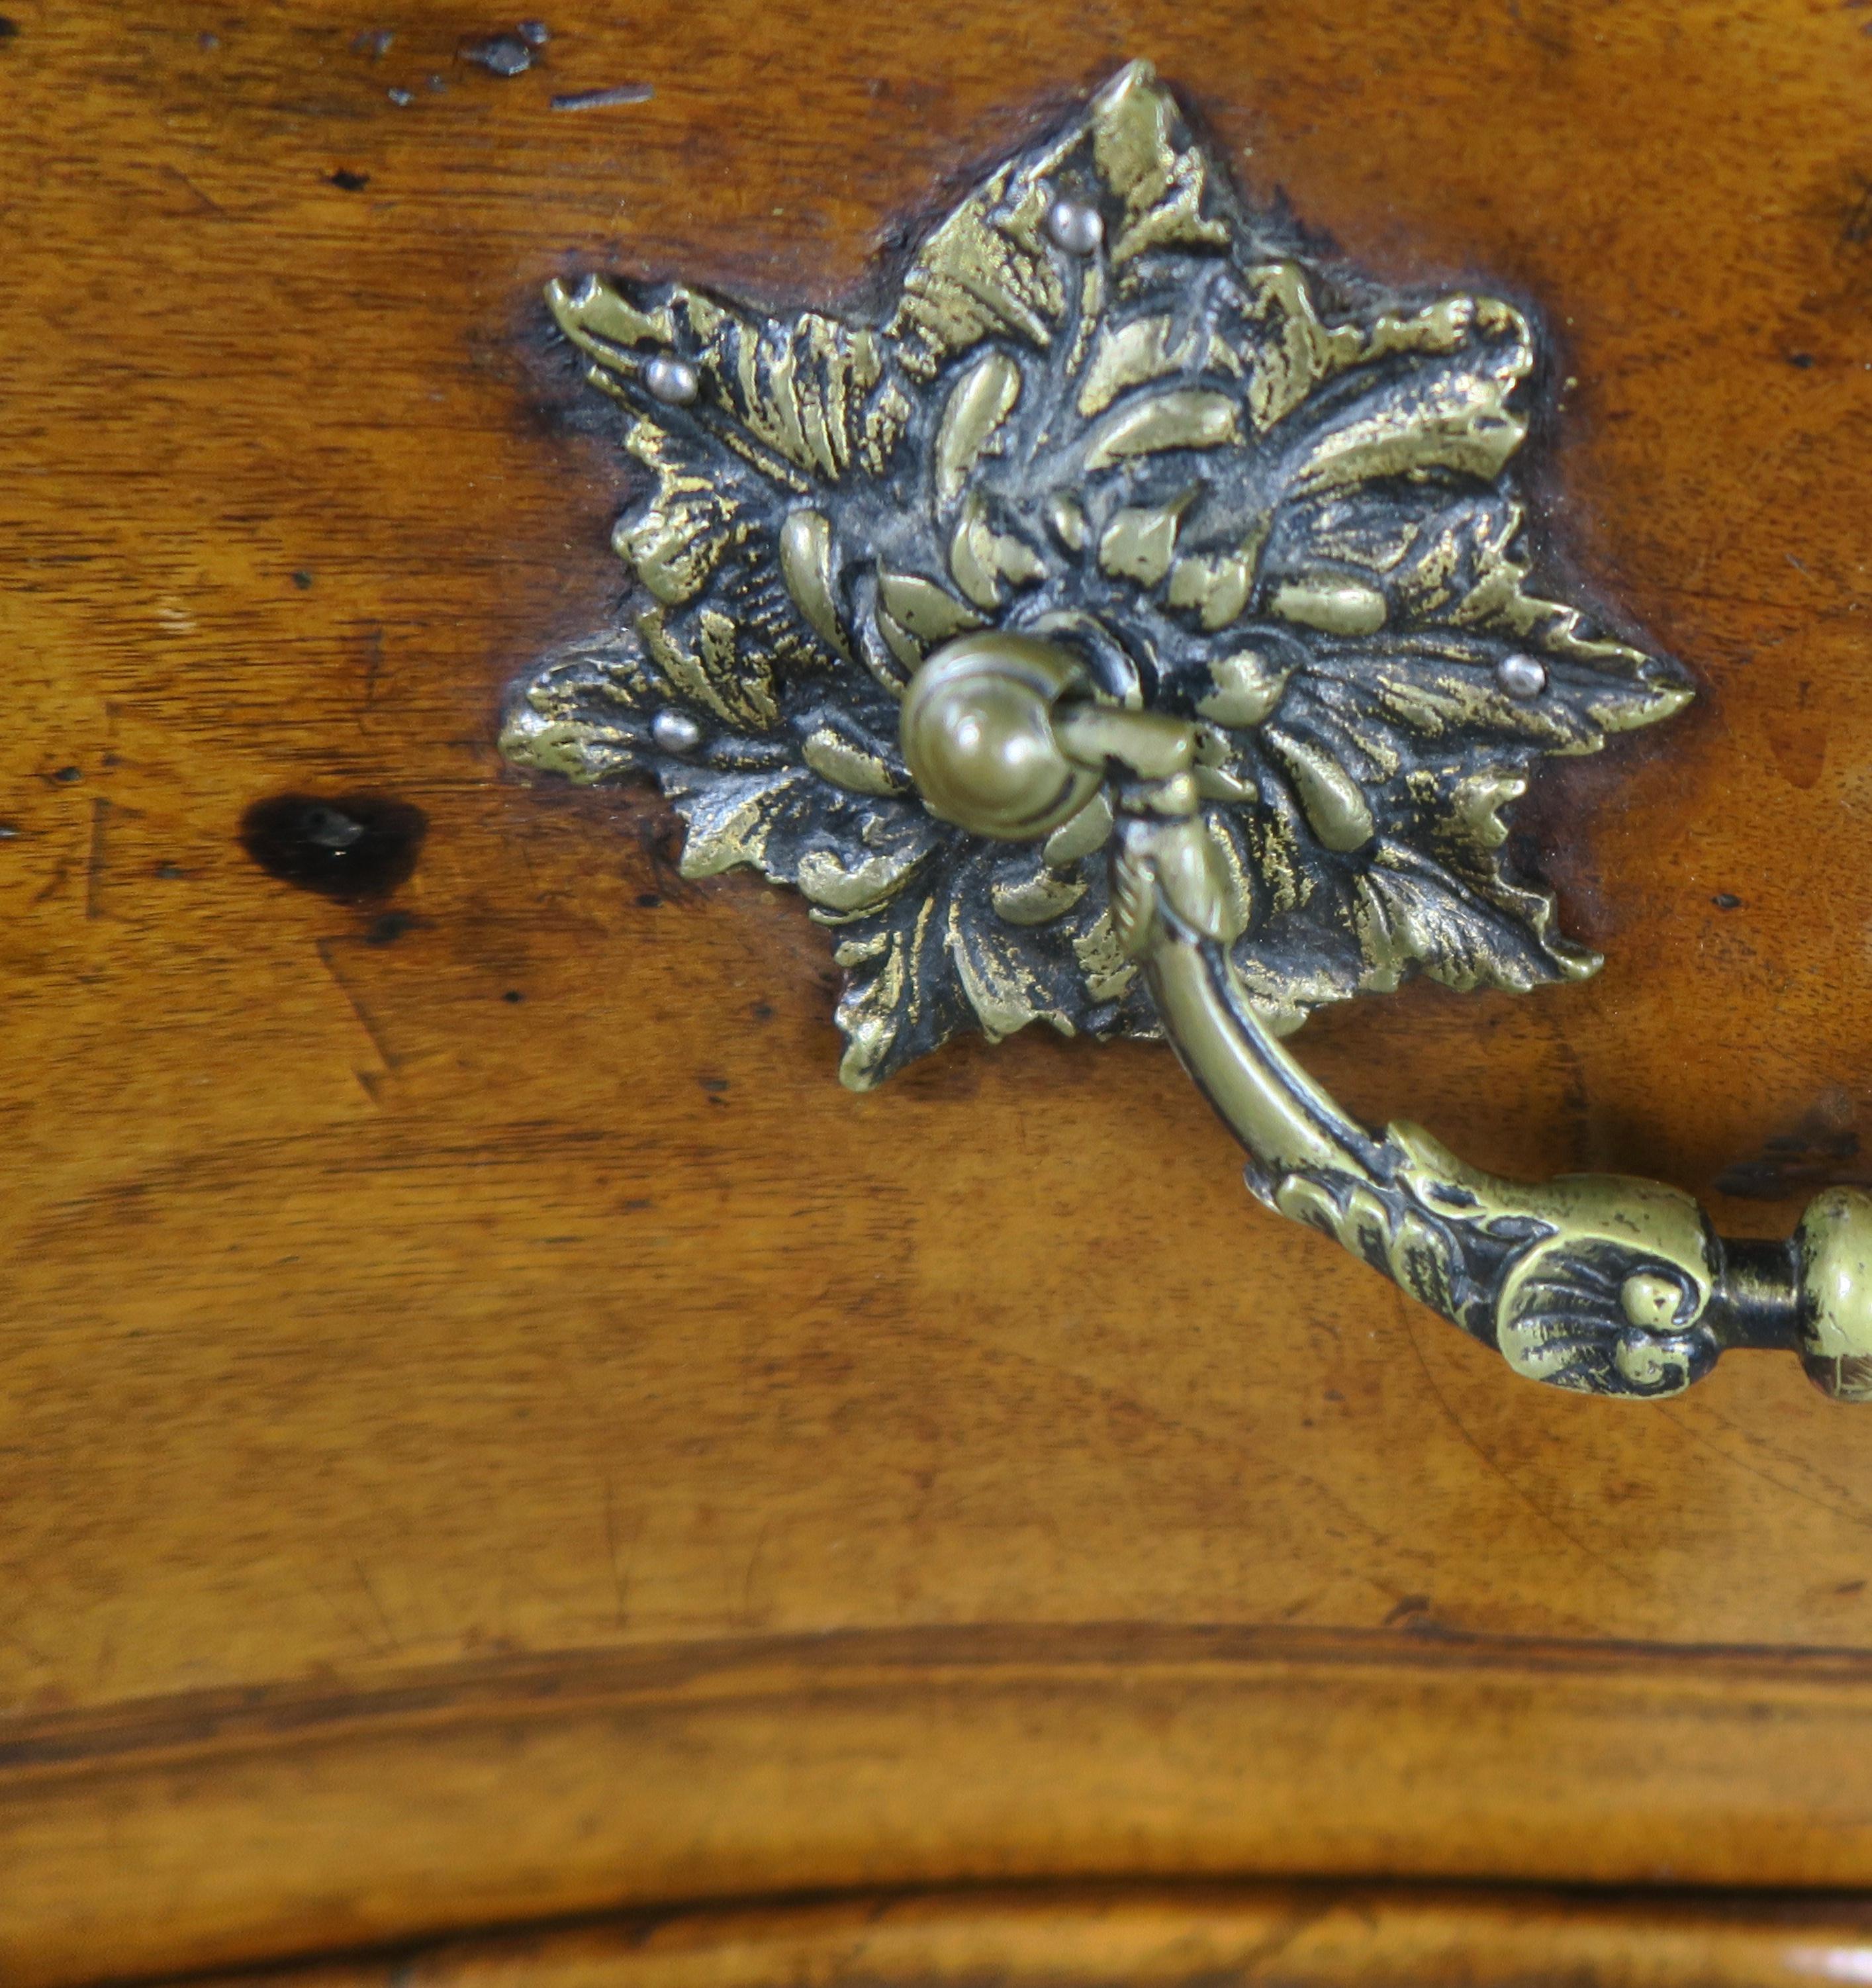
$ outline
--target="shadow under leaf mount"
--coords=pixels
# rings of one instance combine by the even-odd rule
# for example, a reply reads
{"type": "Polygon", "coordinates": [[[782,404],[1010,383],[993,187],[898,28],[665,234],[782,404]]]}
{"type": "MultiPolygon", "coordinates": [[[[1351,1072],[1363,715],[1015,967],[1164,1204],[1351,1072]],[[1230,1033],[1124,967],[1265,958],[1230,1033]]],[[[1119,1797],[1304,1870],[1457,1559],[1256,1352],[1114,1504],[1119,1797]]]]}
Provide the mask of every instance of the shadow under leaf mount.
{"type": "Polygon", "coordinates": [[[515,688],[502,745],[516,766],[588,783],[651,775],[686,823],[685,875],[747,864],[800,890],[836,941],[845,1083],[863,1089],[965,1029],[998,1040],[1037,1019],[1069,1034],[1164,1036],[1249,1153],[1249,1185],[1269,1207],[1320,1229],[1532,1378],[1578,1391],[1648,1398],[1680,1392],[1732,1346],[1787,1347],[1834,1398],[1872,1401],[1872,1199],[1840,1188],[1820,1195],[1789,1243],[1724,1242],[1681,1191],[1611,1175],[1526,1186],[1472,1170],[1409,1124],[1374,1134],[1344,1115],[1279,1042],[1320,1006],[1425,973],[1455,987],[1526,989],[1594,972],[1600,960],[1555,931],[1551,898],[1504,874],[1502,815],[1541,756],[1594,752],[1609,733],[1665,718],[1691,695],[1681,671],[1601,633],[1579,609],[1531,590],[1523,507],[1512,478],[1539,353],[1523,313],[1484,295],[1401,297],[1320,261],[1269,218],[1244,211],[1146,64],[1127,67],[1059,131],[1001,165],[921,242],[883,323],[752,314],[695,288],[593,277],[546,292],[556,323],[623,412],[620,439],[646,483],[613,539],[638,584],[620,624],[548,656],[515,688]]]}

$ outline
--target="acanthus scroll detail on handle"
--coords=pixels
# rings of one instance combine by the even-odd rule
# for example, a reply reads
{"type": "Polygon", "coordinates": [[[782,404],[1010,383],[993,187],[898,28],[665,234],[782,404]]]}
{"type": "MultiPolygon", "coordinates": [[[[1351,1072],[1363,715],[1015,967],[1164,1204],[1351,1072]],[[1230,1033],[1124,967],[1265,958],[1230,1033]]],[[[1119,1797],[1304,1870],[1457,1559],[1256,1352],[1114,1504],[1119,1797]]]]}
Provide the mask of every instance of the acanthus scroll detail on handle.
{"type": "Polygon", "coordinates": [[[876,320],[754,312],[694,286],[590,276],[548,285],[548,306],[640,478],[611,541],[634,582],[615,623],[545,658],[514,688],[501,743],[517,767],[586,784],[652,778],[684,819],[686,876],[746,864],[801,891],[844,970],[843,1079],[863,1090],[968,1029],[996,1041],[1034,1022],[1093,1038],[1164,1036],[1250,1151],[1249,1184],[1272,1208],[1323,1230],[1536,1379],[1640,1398],[1675,1393],[1735,1345],[1787,1347],[1835,1398],[1872,1399],[1872,1203],[1842,1191],[1820,1197],[1790,1245],[1723,1243],[1688,1195],[1642,1182],[1593,1176],[1525,1187],[1472,1170],[1409,1124],[1374,1134],[1347,1118],[1282,1046],[1320,1006],[1427,975],[1456,988],[1526,991],[1596,972],[1599,958],[1559,935],[1550,897],[1503,867],[1505,816],[1544,756],[1597,752],[1609,735],[1668,718],[1691,694],[1682,669],[1609,633],[1543,584],[1515,473],[1544,365],[1536,321],[1525,306],[1485,294],[1400,295],[1321,257],[1283,220],[1245,208],[1146,64],[1133,64],[1053,132],[1008,159],[921,238],[876,320]]]}
{"type": "Polygon", "coordinates": [[[1089,772],[1103,776],[1116,802],[1110,894],[1119,944],[1137,960],[1179,1060],[1250,1153],[1248,1184],[1271,1209],[1319,1229],[1446,1319],[1499,1351],[1519,1374],[1574,1390],[1643,1398],[1672,1395],[1706,1374],[1726,1347],[1772,1347],[1799,1351],[1811,1378],[1835,1399],[1872,1401],[1872,1197],[1840,1188],[1817,1197],[1789,1244],[1728,1243],[1715,1235],[1694,1198],[1671,1186],[1619,1175],[1580,1175],[1530,1186],[1472,1168],[1409,1122],[1374,1134],[1346,1114],[1273,1036],[1241,985],[1228,950],[1238,933],[1227,869],[1196,803],[1194,728],[1157,716],[1075,703],[1070,659],[1043,661],[1032,644],[965,637],[930,661],[904,707],[905,753],[918,783],[982,833],[1008,833],[1002,795],[1015,768],[1037,814],[1068,802],[1089,772]]]}

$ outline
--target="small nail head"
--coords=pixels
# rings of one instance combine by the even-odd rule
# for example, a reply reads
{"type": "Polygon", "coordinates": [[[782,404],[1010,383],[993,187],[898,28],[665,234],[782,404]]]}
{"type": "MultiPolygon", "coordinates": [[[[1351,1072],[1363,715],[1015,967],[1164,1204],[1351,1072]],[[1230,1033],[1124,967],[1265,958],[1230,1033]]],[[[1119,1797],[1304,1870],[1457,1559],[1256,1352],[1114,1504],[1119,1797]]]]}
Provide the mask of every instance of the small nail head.
{"type": "Polygon", "coordinates": [[[1548,676],[1545,665],[1532,657],[1515,653],[1502,659],[1496,666],[1496,675],[1502,688],[1510,696],[1522,702],[1538,697],[1547,687],[1548,676]]]}
{"type": "Polygon", "coordinates": [[[487,69],[491,74],[503,78],[512,78],[524,73],[532,64],[532,50],[528,42],[515,32],[497,36],[483,43],[465,51],[465,59],[487,69]]]}
{"type": "Polygon", "coordinates": [[[363,839],[367,831],[363,825],[337,809],[321,804],[308,808],[303,821],[306,839],[322,848],[335,851],[347,850],[363,839]]]}
{"type": "Polygon", "coordinates": [[[1084,203],[1063,198],[1056,201],[1049,211],[1046,225],[1049,235],[1059,247],[1073,255],[1088,256],[1097,252],[1103,239],[1104,224],[1097,209],[1084,203]]]}
{"type": "Polygon", "coordinates": [[[659,355],[649,361],[644,370],[644,384],[649,392],[659,401],[671,405],[689,405],[697,399],[701,383],[696,368],[686,360],[668,355],[659,355]]]}
{"type": "Polygon", "coordinates": [[[651,725],[652,738],[661,749],[675,756],[692,752],[701,742],[701,734],[699,725],[685,713],[666,708],[657,714],[651,725]]]}

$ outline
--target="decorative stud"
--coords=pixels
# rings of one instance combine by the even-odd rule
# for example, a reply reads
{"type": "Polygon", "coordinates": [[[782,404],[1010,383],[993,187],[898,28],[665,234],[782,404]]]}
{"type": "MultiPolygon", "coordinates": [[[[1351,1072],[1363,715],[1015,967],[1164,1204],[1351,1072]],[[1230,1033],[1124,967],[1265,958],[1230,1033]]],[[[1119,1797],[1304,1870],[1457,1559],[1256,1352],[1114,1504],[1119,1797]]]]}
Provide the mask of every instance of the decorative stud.
{"type": "Polygon", "coordinates": [[[685,406],[693,404],[698,396],[701,380],[695,367],[686,360],[668,355],[660,355],[650,360],[644,369],[644,385],[654,397],[666,404],[685,406]]]}
{"type": "Polygon", "coordinates": [[[1047,232],[1057,246],[1071,255],[1088,257],[1096,252],[1103,239],[1103,222],[1097,209],[1083,203],[1063,198],[1054,202],[1047,216],[1047,232]]]}
{"type": "Polygon", "coordinates": [[[1509,696],[1520,701],[1529,701],[1540,695],[1548,685],[1548,674],[1545,666],[1534,658],[1519,653],[1505,657],[1497,665],[1496,677],[1501,687],[1509,696]]]}
{"type": "Polygon", "coordinates": [[[650,726],[653,739],[662,750],[675,756],[692,752],[701,740],[701,726],[688,715],[671,709],[659,711],[650,726]]]}

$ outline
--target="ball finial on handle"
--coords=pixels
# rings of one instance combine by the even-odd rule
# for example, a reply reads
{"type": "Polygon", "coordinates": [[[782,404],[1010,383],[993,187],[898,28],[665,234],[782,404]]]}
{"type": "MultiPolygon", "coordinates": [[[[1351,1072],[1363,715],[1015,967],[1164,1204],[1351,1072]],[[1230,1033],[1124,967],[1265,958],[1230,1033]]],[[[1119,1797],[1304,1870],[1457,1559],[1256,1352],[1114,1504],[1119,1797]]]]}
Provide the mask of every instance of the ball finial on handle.
{"type": "Polygon", "coordinates": [[[1809,1378],[1830,1398],[1846,1401],[1872,1401],[1872,1196],[1851,1188],[1834,1187],[1816,1196],[1805,1212],[1796,1239],[1800,1285],[1800,1357],[1809,1378]]]}

